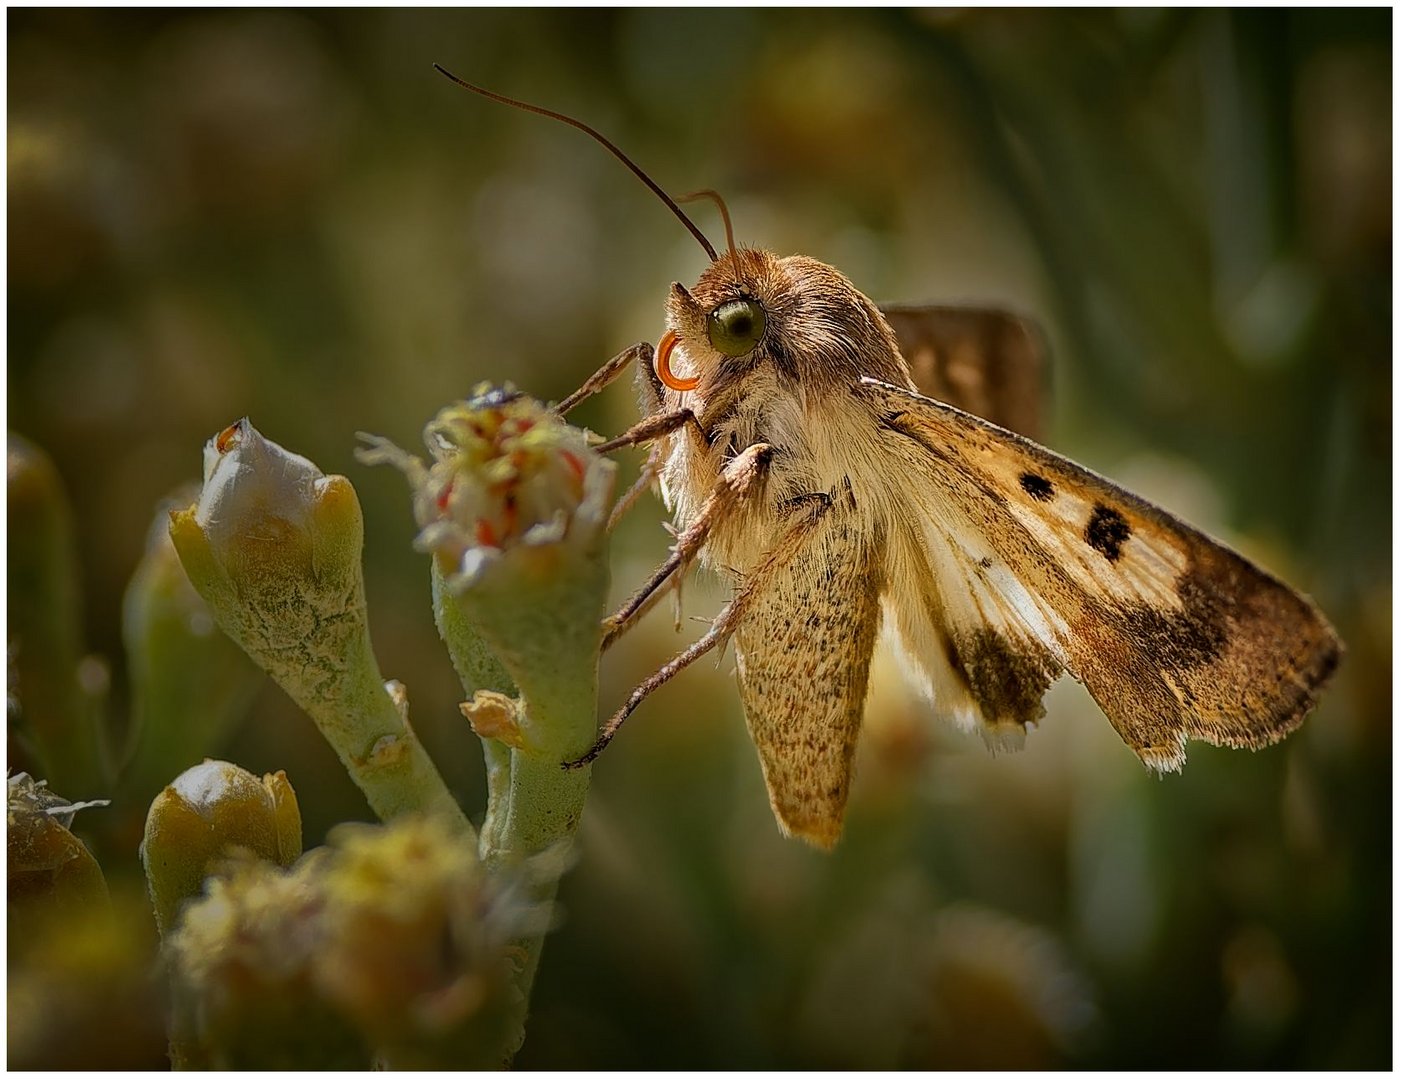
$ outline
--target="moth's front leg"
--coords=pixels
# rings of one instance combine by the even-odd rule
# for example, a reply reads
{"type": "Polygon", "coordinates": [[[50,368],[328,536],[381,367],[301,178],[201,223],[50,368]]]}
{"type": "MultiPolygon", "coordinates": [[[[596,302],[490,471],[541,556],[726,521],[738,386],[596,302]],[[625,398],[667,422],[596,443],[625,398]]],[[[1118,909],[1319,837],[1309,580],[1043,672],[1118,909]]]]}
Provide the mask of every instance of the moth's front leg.
{"type": "Polygon", "coordinates": [[[567,415],[571,410],[588,397],[600,392],[618,378],[630,363],[637,361],[640,369],[651,370],[653,351],[652,345],[646,342],[638,342],[624,350],[609,360],[592,375],[575,391],[556,406],[556,412],[561,416],[567,415]]]}
{"type": "Polygon", "coordinates": [[[700,432],[699,422],[691,409],[682,408],[669,412],[660,412],[646,417],[620,435],[593,447],[598,453],[608,453],[624,447],[653,441],[668,435],[687,424],[691,424],[696,432],[700,432]]]}
{"type": "MultiPolygon", "coordinates": [[[[652,367],[653,348],[649,343],[639,342],[629,347],[608,361],[556,407],[556,412],[563,417],[586,398],[603,390],[620,376],[630,363],[637,362],[637,383],[642,395],[644,419],[623,434],[596,447],[599,452],[606,453],[626,446],[658,440],[690,421],[694,431],[703,435],[694,414],[688,409],[667,410],[659,382],[652,367]]],[[[661,453],[654,447],[635,482],[613,507],[607,527],[610,531],[658,476],[662,459],[661,453]]]]}

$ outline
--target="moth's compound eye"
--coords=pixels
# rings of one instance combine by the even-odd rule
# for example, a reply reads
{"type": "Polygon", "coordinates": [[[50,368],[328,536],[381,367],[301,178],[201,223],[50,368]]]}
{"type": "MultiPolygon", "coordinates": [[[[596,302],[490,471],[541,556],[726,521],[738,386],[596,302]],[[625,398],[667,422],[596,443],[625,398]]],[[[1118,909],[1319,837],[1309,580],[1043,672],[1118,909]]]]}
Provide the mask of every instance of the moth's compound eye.
{"type": "Polygon", "coordinates": [[[735,299],[723,303],[707,316],[707,333],[712,346],[725,355],[733,357],[743,356],[754,349],[764,337],[766,326],[766,317],[762,305],[756,301],[747,299],[735,299]]]}

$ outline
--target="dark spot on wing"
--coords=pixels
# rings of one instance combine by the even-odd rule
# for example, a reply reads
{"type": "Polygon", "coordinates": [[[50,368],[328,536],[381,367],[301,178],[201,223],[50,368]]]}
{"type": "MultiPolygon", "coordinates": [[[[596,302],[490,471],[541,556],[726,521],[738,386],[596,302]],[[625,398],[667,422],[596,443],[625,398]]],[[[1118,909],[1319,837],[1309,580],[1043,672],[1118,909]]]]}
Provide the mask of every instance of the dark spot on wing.
{"type": "Polygon", "coordinates": [[[1131,537],[1131,530],[1123,515],[1116,510],[1101,503],[1096,505],[1085,530],[1085,539],[1088,544],[1111,562],[1115,562],[1120,558],[1122,545],[1131,537]]]}
{"type": "Polygon", "coordinates": [[[1050,481],[1044,477],[1027,471],[1020,476],[1020,483],[1023,490],[1036,499],[1043,502],[1050,501],[1054,496],[1054,488],[1050,481]]]}
{"type": "Polygon", "coordinates": [[[1046,649],[1038,644],[1013,644],[993,629],[983,627],[966,636],[961,635],[950,646],[949,657],[956,671],[963,674],[986,722],[993,725],[1010,723],[1025,724],[1039,719],[1046,713],[1042,700],[1050,684],[1060,673],[1059,665],[1046,649]]]}
{"type": "Polygon", "coordinates": [[[1136,605],[1124,612],[1125,628],[1132,641],[1162,669],[1179,671],[1210,665],[1222,655],[1228,643],[1228,614],[1220,595],[1189,570],[1177,581],[1177,591],[1182,603],[1182,610],[1166,613],[1145,605],[1136,605]]]}

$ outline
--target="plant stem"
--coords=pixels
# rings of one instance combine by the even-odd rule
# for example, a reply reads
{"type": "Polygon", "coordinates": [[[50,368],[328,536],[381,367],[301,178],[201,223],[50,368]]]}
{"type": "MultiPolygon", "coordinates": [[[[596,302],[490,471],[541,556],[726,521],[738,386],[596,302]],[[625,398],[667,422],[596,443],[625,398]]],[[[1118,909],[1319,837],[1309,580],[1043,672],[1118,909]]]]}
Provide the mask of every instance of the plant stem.
{"type": "Polygon", "coordinates": [[[386,687],[367,640],[363,641],[365,654],[347,668],[344,679],[331,694],[300,702],[323,733],[378,817],[386,821],[405,813],[416,812],[446,815],[475,842],[475,832],[386,687]]]}
{"type": "MultiPolygon", "coordinates": [[[[494,738],[482,739],[488,774],[488,806],[480,837],[480,857],[493,875],[505,877],[524,872],[533,902],[546,907],[554,902],[567,847],[580,824],[592,769],[566,770],[561,765],[585,754],[595,738],[600,620],[606,577],[572,598],[573,603],[547,604],[520,612],[522,620],[551,619],[555,625],[521,635],[511,658],[523,684],[520,721],[526,745],[513,748],[494,738]],[[558,855],[530,867],[530,860],[553,850],[558,855]]],[[[515,684],[457,601],[444,589],[440,570],[434,561],[433,590],[438,623],[469,699],[478,690],[515,691],[515,684]]],[[[519,1012],[509,1044],[502,1049],[505,1064],[521,1046],[531,992],[543,945],[543,933],[516,942],[525,957],[514,980],[520,995],[519,1012]]]]}

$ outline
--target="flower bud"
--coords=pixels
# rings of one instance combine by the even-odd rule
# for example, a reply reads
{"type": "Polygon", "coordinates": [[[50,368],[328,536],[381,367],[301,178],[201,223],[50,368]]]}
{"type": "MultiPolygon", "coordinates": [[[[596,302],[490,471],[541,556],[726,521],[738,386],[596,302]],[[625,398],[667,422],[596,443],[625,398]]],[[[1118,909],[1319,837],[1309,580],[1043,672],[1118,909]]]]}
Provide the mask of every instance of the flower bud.
{"type": "Polygon", "coordinates": [[[417,545],[435,555],[451,593],[464,593],[510,553],[525,552],[537,573],[547,574],[558,557],[555,548],[566,540],[575,548],[589,547],[605,524],[614,466],[593,452],[584,433],[565,424],[552,412],[508,385],[499,390],[482,383],[471,400],[443,409],[425,429],[425,440],[434,460],[431,468],[383,440],[372,440],[361,460],[391,462],[405,471],[413,488],[415,516],[422,530],[417,545]]]}
{"type": "Polygon", "coordinates": [[[167,938],[177,922],[182,904],[200,894],[206,877],[219,862],[241,847],[259,858],[287,867],[302,853],[301,819],[295,794],[283,772],[258,777],[228,762],[209,760],[184,772],[154,800],[149,811],[141,852],[161,938],[167,938]]]}
{"type": "Polygon", "coordinates": [[[325,692],[318,677],[324,665],[341,666],[340,656],[358,647],[364,594],[359,561],[363,527],[354,491],[343,477],[327,477],[310,461],[267,440],[245,419],[227,428],[205,446],[204,482],[197,505],[171,513],[170,533],[191,580],[228,634],[297,699],[325,692]]]}
{"type": "Polygon", "coordinates": [[[343,476],[325,476],[313,463],[266,440],[245,418],[222,432],[205,447],[205,482],[197,505],[171,514],[170,534],[191,582],[205,599],[221,627],[312,717],[378,815],[383,819],[408,810],[448,814],[464,831],[471,828],[386,689],[370,644],[361,561],[363,523],[355,490],[343,476]]]}
{"type": "Polygon", "coordinates": [[[87,807],[108,805],[105,800],[73,803],[50,791],[45,781],[36,781],[24,772],[8,777],[7,852],[7,921],[12,956],[40,929],[67,920],[81,920],[107,908],[108,893],[104,875],[88,848],[70,830],[76,812],[87,807]]]}
{"type": "Polygon", "coordinates": [[[166,945],[171,966],[176,1020],[171,1057],[178,1066],[223,1069],[366,1069],[371,1050],[338,1009],[320,996],[313,978],[312,959],[321,946],[324,932],[321,891],[316,871],[326,851],[310,853],[289,872],[265,862],[243,859],[226,862],[208,883],[205,895],[192,902],[166,945]]]}
{"type": "Polygon", "coordinates": [[[525,1004],[512,980],[521,959],[511,942],[521,937],[542,934],[548,926],[549,908],[529,902],[523,890],[503,891],[500,882],[491,882],[476,856],[436,820],[408,817],[385,827],[343,825],[330,838],[337,855],[325,863],[323,879],[326,933],[314,960],[317,983],[323,996],[336,1002],[396,1068],[499,1066],[512,1032],[510,1025],[525,1004]]]}

